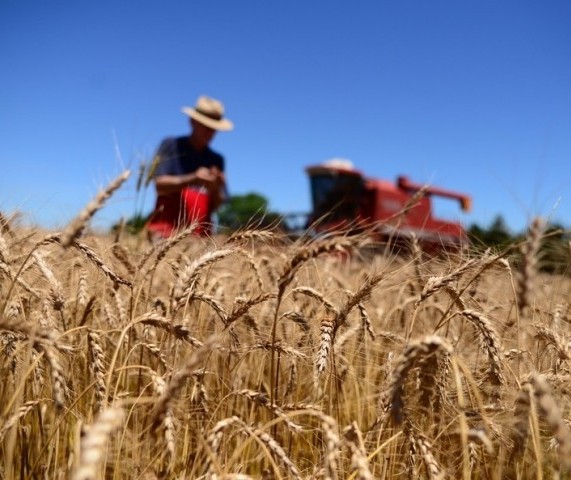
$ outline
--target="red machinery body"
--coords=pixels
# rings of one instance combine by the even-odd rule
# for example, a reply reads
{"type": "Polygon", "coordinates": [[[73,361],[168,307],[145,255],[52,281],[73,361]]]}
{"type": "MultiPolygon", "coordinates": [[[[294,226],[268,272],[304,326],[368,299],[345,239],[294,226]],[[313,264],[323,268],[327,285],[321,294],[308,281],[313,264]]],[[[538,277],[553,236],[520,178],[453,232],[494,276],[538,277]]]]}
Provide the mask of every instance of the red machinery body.
{"type": "Polygon", "coordinates": [[[306,169],[310,179],[313,209],[308,222],[310,227],[317,231],[328,231],[340,229],[360,229],[373,227],[372,232],[381,239],[403,239],[414,234],[425,247],[436,248],[447,246],[459,246],[467,241],[466,233],[461,223],[439,219],[433,216],[431,197],[438,196],[459,201],[462,211],[470,210],[471,200],[469,196],[440,188],[413,183],[406,177],[398,177],[396,184],[386,180],[366,178],[348,162],[331,161],[320,165],[311,166],[306,169]]]}

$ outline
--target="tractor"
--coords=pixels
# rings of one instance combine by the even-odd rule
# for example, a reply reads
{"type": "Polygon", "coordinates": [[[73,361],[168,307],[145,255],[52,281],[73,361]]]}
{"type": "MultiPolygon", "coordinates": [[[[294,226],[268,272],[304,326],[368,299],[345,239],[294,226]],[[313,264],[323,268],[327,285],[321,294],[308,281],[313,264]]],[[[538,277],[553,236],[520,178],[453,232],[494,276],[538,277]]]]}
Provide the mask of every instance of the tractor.
{"type": "Polygon", "coordinates": [[[471,207],[471,198],[467,195],[436,187],[414,183],[405,176],[399,176],[395,183],[386,180],[367,178],[347,160],[334,159],[321,164],[307,167],[306,171],[309,176],[311,191],[312,209],[305,226],[317,234],[336,231],[355,232],[369,231],[377,242],[388,241],[397,244],[407,243],[414,234],[420,245],[425,251],[456,250],[467,243],[467,234],[461,223],[434,218],[431,197],[437,196],[459,201],[462,211],[469,211],[471,207]]]}

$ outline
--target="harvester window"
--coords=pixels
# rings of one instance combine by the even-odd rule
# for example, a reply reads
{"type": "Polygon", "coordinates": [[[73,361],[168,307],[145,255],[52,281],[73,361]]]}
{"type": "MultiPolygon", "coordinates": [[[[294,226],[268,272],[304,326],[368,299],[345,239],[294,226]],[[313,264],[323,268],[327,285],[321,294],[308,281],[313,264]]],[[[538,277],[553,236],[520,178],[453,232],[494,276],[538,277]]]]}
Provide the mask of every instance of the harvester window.
{"type": "Polygon", "coordinates": [[[354,220],[358,214],[363,188],[362,180],[359,176],[338,174],[323,174],[311,176],[311,183],[313,206],[313,218],[317,219],[326,215],[328,220],[354,220]]]}

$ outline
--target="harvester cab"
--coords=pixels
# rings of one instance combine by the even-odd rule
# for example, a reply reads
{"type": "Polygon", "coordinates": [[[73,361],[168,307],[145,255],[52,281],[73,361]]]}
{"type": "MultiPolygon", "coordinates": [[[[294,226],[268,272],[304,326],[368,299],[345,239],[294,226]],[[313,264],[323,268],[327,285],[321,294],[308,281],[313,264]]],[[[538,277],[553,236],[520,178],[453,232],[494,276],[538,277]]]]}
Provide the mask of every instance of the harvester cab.
{"type": "Polygon", "coordinates": [[[334,159],[319,165],[311,166],[306,169],[309,176],[313,208],[308,220],[308,227],[318,233],[339,230],[354,232],[366,230],[370,232],[379,240],[391,240],[400,243],[414,234],[426,250],[437,250],[443,248],[457,248],[468,241],[465,230],[460,222],[434,218],[431,197],[437,196],[457,200],[463,212],[471,209],[471,198],[467,195],[436,187],[414,183],[404,176],[398,177],[395,183],[385,180],[367,178],[347,160],[334,159]]]}

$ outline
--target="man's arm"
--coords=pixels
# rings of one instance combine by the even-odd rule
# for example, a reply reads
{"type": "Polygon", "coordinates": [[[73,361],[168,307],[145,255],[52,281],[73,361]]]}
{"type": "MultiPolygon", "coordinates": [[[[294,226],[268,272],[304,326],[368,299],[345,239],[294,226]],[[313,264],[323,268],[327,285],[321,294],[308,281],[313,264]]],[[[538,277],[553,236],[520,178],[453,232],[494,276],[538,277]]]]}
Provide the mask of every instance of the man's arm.
{"type": "Polygon", "coordinates": [[[216,182],[212,186],[209,191],[210,195],[210,203],[212,211],[218,209],[222,203],[226,200],[227,195],[227,191],[224,173],[216,167],[212,167],[210,171],[216,176],[216,182]]]}
{"type": "Polygon", "coordinates": [[[155,186],[158,195],[167,195],[178,192],[187,186],[203,186],[208,189],[213,197],[216,196],[214,192],[219,191],[220,179],[219,174],[212,172],[207,167],[202,167],[192,173],[177,175],[159,175],[155,177],[155,186]]]}

